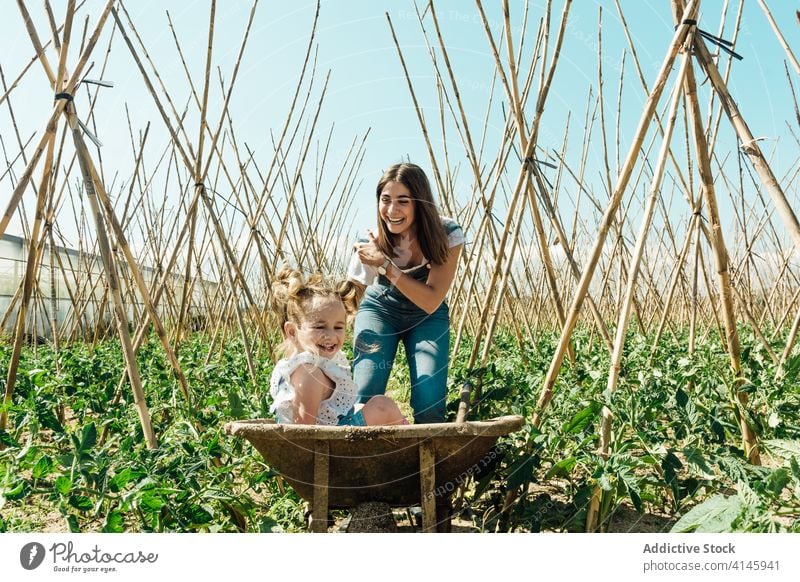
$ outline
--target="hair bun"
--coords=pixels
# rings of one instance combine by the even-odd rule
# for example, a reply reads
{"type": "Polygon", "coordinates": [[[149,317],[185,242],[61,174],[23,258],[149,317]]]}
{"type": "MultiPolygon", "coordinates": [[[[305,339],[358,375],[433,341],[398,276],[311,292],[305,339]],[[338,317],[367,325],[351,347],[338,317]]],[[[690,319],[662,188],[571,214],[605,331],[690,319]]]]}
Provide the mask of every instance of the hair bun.
{"type": "Polygon", "coordinates": [[[284,265],[277,274],[272,283],[272,292],[270,304],[271,309],[281,315],[284,320],[286,315],[286,307],[291,300],[297,296],[304,286],[304,280],[301,272],[284,265]]]}
{"type": "Polygon", "coordinates": [[[347,314],[350,316],[354,315],[357,311],[363,295],[364,288],[360,285],[350,280],[346,280],[339,283],[337,290],[337,292],[343,303],[347,314]]]}
{"type": "Polygon", "coordinates": [[[318,272],[306,276],[299,270],[284,266],[278,272],[272,282],[272,292],[270,302],[270,308],[279,316],[281,327],[286,321],[293,320],[302,315],[301,302],[314,297],[335,297],[341,300],[349,317],[356,313],[363,291],[360,286],[350,281],[335,282],[318,272]]]}

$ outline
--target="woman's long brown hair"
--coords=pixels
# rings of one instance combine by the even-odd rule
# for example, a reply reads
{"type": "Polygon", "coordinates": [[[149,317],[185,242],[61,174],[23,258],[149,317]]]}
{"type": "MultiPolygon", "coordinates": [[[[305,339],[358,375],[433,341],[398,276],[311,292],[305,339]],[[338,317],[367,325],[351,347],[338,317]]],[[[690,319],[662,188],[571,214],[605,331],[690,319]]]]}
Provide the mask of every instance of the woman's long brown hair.
{"type": "MultiPolygon", "coordinates": [[[[397,182],[403,184],[409,191],[414,204],[414,223],[419,244],[423,255],[433,263],[439,265],[446,262],[449,252],[448,238],[432,195],[430,184],[424,172],[419,166],[409,163],[400,163],[392,166],[384,173],[376,188],[376,200],[379,205],[381,193],[389,182],[397,182]]],[[[379,248],[386,256],[393,257],[398,256],[394,249],[393,236],[388,230],[378,211],[378,231],[377,244],[379,248]]]]}

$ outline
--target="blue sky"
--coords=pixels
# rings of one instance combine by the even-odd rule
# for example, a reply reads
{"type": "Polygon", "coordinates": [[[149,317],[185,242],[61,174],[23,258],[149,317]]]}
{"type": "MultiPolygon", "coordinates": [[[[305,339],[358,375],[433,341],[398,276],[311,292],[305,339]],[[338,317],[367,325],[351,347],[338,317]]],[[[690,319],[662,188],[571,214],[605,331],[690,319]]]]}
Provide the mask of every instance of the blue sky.
{"type": "MultiPolygon", "coordinates": [[[[391,15],[419,100],[435,136],[438,125],[438,106],[434,74],[412,1],[325,0],[322,4],[317,38],[318,52],[316,96],[328,69],[332,74],[316,137],[322,141],[335,124],[329,163],[332,172],[355,137],[370,130],[361,171],[353,227],[362,228],[372,223],[372,190],[384,167],[408,157],[426,168],[431,167],[385,14],[391,15]]],[[[237,136],[265,160],[271,153],[269,131],[279,132],[300,70],[316,3],[260,1],[231,106],[237,136]]],[[[568,157],[577,166],[589,88],[597,95],[598,17],[601,6],[607,133],[614,142],[619,65],[627,45],[614,1],[575,0],[572,5],[563,52],[543,118],[540,146],[559,149],[568,117],[571,113],[568,157]]],[[[795,165],[799,147],[786,129],[787,120],[797,128],[783,64],[785,56],[756,2],[746,2],[737,50],[746,58],[734,64],[730,88],[755,135],[766,138],[761,144],[780,178],[795,165]]],[[[119,181],[128,180],[133,164],[125,110],[126,104],[135,132],[151,122],[149,163],[169,138],[127,50],[117,34],[105,78],[115,82],[114,89],[104,89],[97,107],[97,135],[103,142],[102,155],[107,177],[119,172],[119,181]]],[[[169,10],[198,90],[202,83],[208,25],[209,1],[169,2],[143,1],[125,3],[177,105],[182,106],[190,94],[164,12],[169,10]]],[[[474,2],[445,0],[436,2],[436,9],[473,132],[479,135],[485,113],[495,64],[474,2]]],[[[620,0],[646,79],[652,83],[673,32],[669,3],[620,0]]],[[[41,131],[51,108],[51,94],[40,66],[36,64],[11,96],[22,140],[41,131]]],[[[214,63],[228,81],[252,3],[233,0],[219,3],[215,27],[214,63]]],[[[14,79],[33,52],[16,6],[7,0],[0,24],[0,61],[8,83],[14,79]]],[[[641,112],[644,96],[628,52],[626,59],[620,123],[620,139],[623,157],[641,112]]],[[[772,1],[772,10],[795,52],[800,52],[793,3],[772,1]]],[[[448,145],[452,164],[461,164],[457,188],[469,189],[469,173],[461,144],[450,130],[448,145]]],[[[586,179],[602,199],[600,140],[593,139],[586,179]]],[[[716,34],[723,4],[722,0],[705,0],[699,26],[716,34]]],[[[538,20],[544,16],[544,1],[530,1],[525,55],[530,57],[538,20]]],[[[497,102],[490,117],[485,160],[492,161],[501,125],[501,110],[497,102]]],[[[6,106],[0,107],[0,133],[11,156],[17,152],[6,106]]],[[[730,155],[735,149],[735,139],[724,118],[718,153],[730,155]]],[[[493,32],[498,38],[502,20],[499,2],[484,2],[493,32]]],[[[211,123],[217,123],[222,100],[215,73],[210,98],[211,123]]],[[[524,3],[510,2],[515,42],[519,41],[524,3]]],[[[40,3],[29,3],[42,38],[50,38],[40,3]]],[[[110,30],[109,25],[95,52],[96,65],[89,77],[97,77],[110,30]]],[[[553,2],[551,46],[560,20],[563,1],[553,2]]],[[[730,2],[725,37],[729,36],[739,2],[730,2]]],[[[104,2],[88,0],[91,26],[104,2]]],[[[0,200],[5,199],[12,189],[7,178],[0,182],[0,200]]],[[[66,2],[52,2],[59,21],[66,2]]],[[[196,142],[197,124],[190,116],[190,137],[196,142]]],[[[84,8],[75,28],[80,31],[88,9],[84,8]]],[[[425,27],[436,42],[430,18],[425,27]]],[[[86,96],[77,98],[79,107],[87,105],[86,96]]],[[[611,169],[614,174],[616,153],[611,152],[611,169]]],[[[51,50],[47,55],[54,64],[57,56],[51,50]]],[[[797,187],[790,185],[790,196],[796,195],[797,187]]],[[[800,79],[790,71],[796,87],[800,79]]]]}

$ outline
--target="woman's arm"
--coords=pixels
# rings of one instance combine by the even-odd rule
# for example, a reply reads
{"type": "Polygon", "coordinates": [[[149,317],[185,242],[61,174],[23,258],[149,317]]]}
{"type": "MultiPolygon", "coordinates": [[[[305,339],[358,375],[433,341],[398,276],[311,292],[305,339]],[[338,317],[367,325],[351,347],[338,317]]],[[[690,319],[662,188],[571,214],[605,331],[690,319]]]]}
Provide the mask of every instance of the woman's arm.
{"type": "Polygon", "coordinates": [[[431,264],[427,281],[423,283],[406,274],[392,263],[387,268],[387,277],[409,300],[429,314],[433,313],[441,304],[450,288],[456,272],[459,258],[463,245],[458,245],[451,248],[446,261],[440,265],[431,264]]]}
{"type": "MultiPolygon", "coordinates": [[[[386,276],[409,300],[429,314],[434,312],[442,303],[451,285],[454,278],[463,244],[459,244],[450,248],[447,260],[441,265],[431,264],[427,281],[423,283],[406,274],[391,262],[387,267],[386,276]]],[[[377,267],[383,264],[388,259],[377,246],[375,237],[372,232],[368,231],[369,242],[356,245],[357,255],[363,264],[377,267]]]]}

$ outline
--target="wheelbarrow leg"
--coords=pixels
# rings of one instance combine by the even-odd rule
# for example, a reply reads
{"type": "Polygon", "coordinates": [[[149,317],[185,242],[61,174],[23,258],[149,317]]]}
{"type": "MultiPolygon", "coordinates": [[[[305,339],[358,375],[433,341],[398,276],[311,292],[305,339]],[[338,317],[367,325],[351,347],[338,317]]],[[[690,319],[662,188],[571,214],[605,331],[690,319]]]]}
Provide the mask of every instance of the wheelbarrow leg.
{"type": "Polygon", "coordinates": [[[437,533],[452,533],[452,520],[453,512],[451,499],[447,496],[444,497],[437,497],[436,502],[436,512],[437,518],[436,529],[437,533]]]}
{"type": "Polygon", "coordinates": [[[314,466],[314,481],[312,505],[311,520],[310,528],[313,533],[323,533],[327,532],[327,528],[329,473],[329,442],[326,440],[317,440],[315,443],[314,466]]]}
{"type": "Polygon", "coordinates": [[[420,442],[419,447],[420,471],[421,500],[423,527],[423,532],[428,533],[432,533],[436,531],[436,510],[435,487],[435,455],[433,441],[429,439],[420,442]]]}

